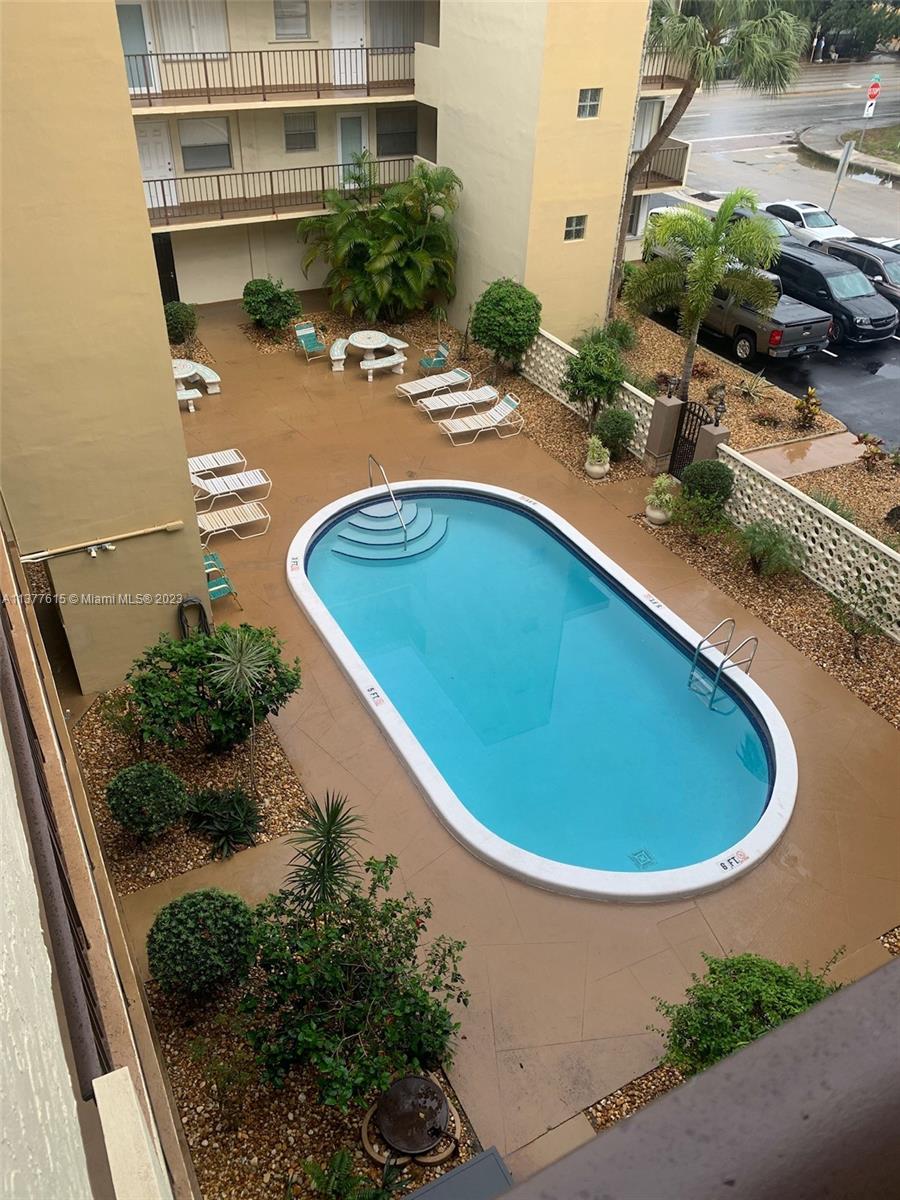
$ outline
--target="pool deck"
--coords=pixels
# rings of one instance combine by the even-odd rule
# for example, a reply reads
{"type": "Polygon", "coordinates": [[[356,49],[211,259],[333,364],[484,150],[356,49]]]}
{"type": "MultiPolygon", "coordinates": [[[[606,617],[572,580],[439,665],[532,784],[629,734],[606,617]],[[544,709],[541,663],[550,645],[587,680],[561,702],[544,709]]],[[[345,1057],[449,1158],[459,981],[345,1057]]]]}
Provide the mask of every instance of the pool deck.
{"type": "MultiPolygon", "coordinates": [[[[819,968],[842,944],[848,948],[835,976],[849,981],[889,960],[877,937],[900,920],[900,736],[893,727],[628,518],[643,504],[644,480],[589,487],[524,436],[504,441],[486,434],[471,448],[452,448],[434,425],[393,394],[394,374],[368,385],[352,358],[343,374],[332,374],[327,359],[308,364],[290,353],[260,354],[236,327],[241,318],[236,303],[204,306],[199,334],[215,358],[223,393],[201,400],[201,411],[183,416],[189,454],[235,446],[273,478],[268,535],[244,542],[223,535],[213,542],[240,594],[244,614],[227,600],[216,604],[217,621],[274,625],[303,666],[303,688],[273,723],[307,790],[321,796],[327,788],[346,792],[368,823],[369,853],[397,853],[403,884],[434,901],[433,928],[467,940],[464,970],[471,994],[451,1078],[484,1146],[495,1144],[520,1178],[591,1136],[583,1108],[656,1064],[659,1052],[654,996],[678,1000],[702,961],[699,954],[750,951],[819,968]],[[480,863],[439,822],[287,588],[284,563],[287,547],[300,525],[326,503],[366,485],[366,456],[370,451],[382,461],[390,478],[464,478],[503,486],[535,497],[561,514],[688,622],[704,633],[726,614],[736,616],[739,637],[753,632],[761,638],[753,675],[778,706],[795,738],[801,782],[795,814],[782,840],[764,862],[721,890],[692,900],[634,905],[578,900],[538,890],[480,863]]],[[[280,885],[290,852],[281,838],[124,898],[122,905],[141,969],[145,934],[159,906],[185,891],[215,884],[256,901],[280,885]]],[[[583,736],[597,739],[597,802],[604,791],[601,735],[586,712],[583,736]]],[[[641,752],[653,754],[653,730],[647,730],[641,752]]],[[[411,348],[407,378],[414,377],[417,355],[411,348]]]]}

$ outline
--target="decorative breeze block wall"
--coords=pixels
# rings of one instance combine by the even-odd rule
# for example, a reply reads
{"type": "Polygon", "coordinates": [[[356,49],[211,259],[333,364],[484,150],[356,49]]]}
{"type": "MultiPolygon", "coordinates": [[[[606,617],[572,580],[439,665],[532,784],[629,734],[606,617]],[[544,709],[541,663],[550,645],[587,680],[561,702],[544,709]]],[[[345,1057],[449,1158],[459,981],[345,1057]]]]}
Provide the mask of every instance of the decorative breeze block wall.
{"type": "MultiPolygon", "coordinates": [[[[565,372],[568,359],[577,354],[576,349],[542,329],[523,358],[522,373],[526,378],[573,411],[577,411],[568,401],[560,382],[565,372]]],[[[620,392],[619,404],[636,418],[635,432],[629,448],[636,457],[641,458],[645,450],[654,403],[653,399],[628,384],[624,384],[620,392]]]]}
{"type": "Polygon", "coordinates": [[[870,592],[877,590],[881,593],[881,619],[885,633],[900,642],[900,554],[728,446],[723,445],[718,448],[718,458],[731,468],[735,477],[734,491],[727,507],[730,516],[740,527],[764,518],[771,519],[797,538],[806,551],[804,573],[828,592],[852,603],[860,583],[870,592]]]}

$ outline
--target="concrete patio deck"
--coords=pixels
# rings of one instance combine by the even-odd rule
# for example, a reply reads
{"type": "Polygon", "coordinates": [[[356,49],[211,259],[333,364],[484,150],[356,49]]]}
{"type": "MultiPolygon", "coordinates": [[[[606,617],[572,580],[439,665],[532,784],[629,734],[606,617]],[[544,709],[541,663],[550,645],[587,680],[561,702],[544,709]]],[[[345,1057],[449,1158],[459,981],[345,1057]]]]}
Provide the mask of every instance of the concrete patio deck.
{"type": "MultiPolygon", "coordinates": [[[[430,421],[393,395],[394,376],[368,384],[351,362],[344,374],[331,374],[327,360],[307,364],[290,353],[260,354],[235,326],[242,318],[236,303],[203,308],[199,334],[214,356],[223,391],[183,418],[189,454],[236,446],[272,476],[271,527],[266,537],[244,542],[221,536],[213,541],[239,591],[244,614],[226,600],[215,607],[217,620],[273,625],[303,664],[303,688],[274,722],[283,744],[307,789],[319,796],[328,788],[346,791],[367,822],[370,853],[396,852],[404,884],[434,901],[434,928],[467,940],[464,969],[472,995],[451,1077],[484,1145],[496,1144],[522,1178],[590,1135],[580,1110],[655,1064],[662,1044],[646,1027],[656,1020],[654,997],[681,998],[702,953],[752,951],[818,968],[842,944],[848,948],[837,977],[851,979],[888,960],[877,938],[900,919],[900,735],[865,705],[628,518],[642,503],[643,481],[590,487],[523,436],[506,442],[485,436],[473,447],[453,449],[430,421]],[[761,637],[753,675],[781,709],[795,739],[801,775],[797,809],[785,836],[766,861],[721,890],[695,900],[636,906],[575,900],[538,890],[485,866],[461,847],[438,821],[287,589],[284,554],[297,528],[325,503],[366,484],[366,455],[380,457],[390,477],[459,477],[515,488],[554,508],[701,632],[729,613],[736,617],[739,633],[761,637]]],[[[127,896],[121,903],[140,963],[146,932],[159,906],[177,894],[213,883],[256,900],[280,885],[290,853],[282,839],[127,896]]],[[[646,732],[640,750],[652,754],[652,732],[646,732]]]]}

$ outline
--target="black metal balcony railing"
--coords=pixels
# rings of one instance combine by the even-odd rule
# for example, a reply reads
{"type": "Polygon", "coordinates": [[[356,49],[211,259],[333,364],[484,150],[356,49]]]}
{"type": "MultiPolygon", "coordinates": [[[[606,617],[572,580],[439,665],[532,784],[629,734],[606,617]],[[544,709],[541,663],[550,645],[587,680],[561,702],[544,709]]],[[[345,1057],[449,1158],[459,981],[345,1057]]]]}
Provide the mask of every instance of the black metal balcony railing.
{"type": "MultiPolygon", "coordinates": [[[[325,192],[336,190],[347,196],[359,193],[360,187],[350,181],[356,169],[352,163],[145,180],[144,185],[150,223],[154,227],[210,220],[222,220],[288,212],[307,209],[318,210],[327,208],[325,192]]],[[[408,178],[415,161],[411,158],[377,160],[374,164],[371,193],[408,178]]]]}
{"type": "Polygon", "coordinates": [[[274,101],[291,93],[319,97],[343,93],[363,95],[386,92],[412,92],[414,84],[414,47],[374,48],[362,47],[349,49],[229,51],[182,54],[150,53],[125,55],[126,74],[133,106],[158,106],[196,98],[211,103],[218,98],[240,96],[274,101]]]}
{"type": "MultiPolygon", "coordinates": [[[[668,139],[666,143],[655,153],[641,170],[634,186],[636,193],[666,186],[681,186],[685,180],[690,147],[688,143],[675,139],[668,139]]],[[[634,166],[640,152],[632,151],[629,165],[634,166]]]]}

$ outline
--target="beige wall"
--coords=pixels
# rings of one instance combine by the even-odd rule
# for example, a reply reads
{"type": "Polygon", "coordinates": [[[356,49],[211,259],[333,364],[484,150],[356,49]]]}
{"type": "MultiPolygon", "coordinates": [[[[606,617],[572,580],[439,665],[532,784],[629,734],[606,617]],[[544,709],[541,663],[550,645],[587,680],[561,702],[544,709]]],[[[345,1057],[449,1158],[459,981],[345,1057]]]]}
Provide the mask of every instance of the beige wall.
{"type": "Polygon", "coordinates": [[[570,340],[605,313],[610,275],[637,98],[648,5],[646,0],[549,0],[536,137],[525,281],[543,303],[542,325],[563,340],[570,340]],[[603,91],[599,115],[591,119],[576,118],[579,88],[601,87],[603,91]],[[563,238],[566,216],[587,214],[586,238],[567,242],[563,238]]]}
{"type": "MultiPolygon", "coordinates": [[[[2,5],[4,150],[7,163],[16,163],[4,176],[2,226],[4,238],[3,333],[2,489],[21,553],[99,538],[112,539],[130,530],[182,520],[182,531],[130,540],[92,560],[85,552],[53,561],[52,574],[57,590],[77,594],[205,594],[205,583],[154,260],[141,186],[128,94],[122,85],[121,49],[113,3],[28,3],[12,0],[2,5]]],[[[117,683],[135,656],[164,629],[176,631],[176,608],[160,604],[98,606],[75,604],[61,609],[81,686],[86,692],[117,683]]]]}
{"type": "Polygon", "coordinates": [[[416,53],[416,99],[437,108],[437,160],[456,171],[465,186],[455,220],[461,244],[457,276],[458,296],[451,309],[451,320],[464,325],[468,308],[489,282],[503,274],[524,280],[532,198],[532,183],[547,0],[507,0],[498,3],[481,0],[450,0],[440,8],[440,48],[419,44],[416,53]]]}

